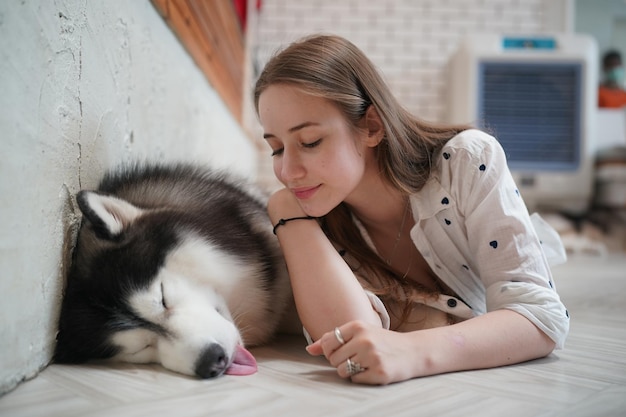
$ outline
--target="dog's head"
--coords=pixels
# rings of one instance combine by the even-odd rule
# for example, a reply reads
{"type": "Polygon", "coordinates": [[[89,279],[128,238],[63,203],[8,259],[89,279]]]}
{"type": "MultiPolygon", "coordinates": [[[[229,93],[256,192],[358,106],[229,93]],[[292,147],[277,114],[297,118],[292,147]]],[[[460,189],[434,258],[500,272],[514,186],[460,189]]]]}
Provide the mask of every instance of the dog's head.
{"type": "Polygon", "coordinates": [[[245,268],[242,262],[221,252],[198,232],[192,215],[171,209],[143,209],[119,198],[81,190],[76,198],[83,215],[83,223],[80,230],[63,302],[54,361],[61,363],[78,363],[96,359],[109,359],[137,363],[159,363],[169,370],[204,378],[215,377],[229,370],[234,373],[253,371],[245,365],[254,366],[253,359],[242,347],[242,339],[227,305],[226,297],[234,291],[237,280],[224,278],[239,275],[245,268]]]}

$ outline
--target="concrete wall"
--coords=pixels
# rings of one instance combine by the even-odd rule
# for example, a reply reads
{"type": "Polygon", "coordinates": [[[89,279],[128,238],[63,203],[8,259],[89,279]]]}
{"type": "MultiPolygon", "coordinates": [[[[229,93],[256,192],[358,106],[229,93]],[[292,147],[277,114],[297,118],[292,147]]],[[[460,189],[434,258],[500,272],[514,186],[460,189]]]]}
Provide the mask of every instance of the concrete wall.
{"type": "Polygon", "coordinates": [[[116,0],[98,1],[76,0],[12,0],[0,2],[0,292],[0,394],[12,388],[22,380],[33,376],[49,362],[53,349],[64,276],[79,219],[73,196],[79,189],[94,187],[105,169],[120,162],[136,159],[205,161],[252,176],[256,175],[256,152],[248,139],[148,0],[116,0]]]}

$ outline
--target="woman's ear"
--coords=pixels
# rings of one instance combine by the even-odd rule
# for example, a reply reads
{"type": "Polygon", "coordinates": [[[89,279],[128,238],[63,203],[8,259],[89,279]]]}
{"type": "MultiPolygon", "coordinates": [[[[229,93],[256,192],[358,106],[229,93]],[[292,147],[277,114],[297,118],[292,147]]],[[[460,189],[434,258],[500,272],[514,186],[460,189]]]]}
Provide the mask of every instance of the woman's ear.
{"type": "Polygon", "coordinates": [[[385,135],[385,132],[383,123],[378,112],[374,106],[370,105],[367,110],[364,116],[365,128],[367,133],[367,137],[365,141],[366,145],[370,147],[375,147],[381,142],[385,135]]]}

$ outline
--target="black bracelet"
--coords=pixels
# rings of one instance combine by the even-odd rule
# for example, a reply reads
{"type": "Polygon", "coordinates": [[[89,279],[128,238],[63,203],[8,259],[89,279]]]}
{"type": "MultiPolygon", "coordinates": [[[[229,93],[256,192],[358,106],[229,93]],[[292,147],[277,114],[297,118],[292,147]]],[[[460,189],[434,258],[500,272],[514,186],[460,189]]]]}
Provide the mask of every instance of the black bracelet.
{"type": "Polygon", "coordinates": [[[288,222],[296,220],[315,220],[318,218],[311,216],[300,216],[302,217],[285,218],[287,219],[282,218],[279,220],[273,228],[273,232],[276,236],[276,231],[279,227],[284,225],[288,222]]]}

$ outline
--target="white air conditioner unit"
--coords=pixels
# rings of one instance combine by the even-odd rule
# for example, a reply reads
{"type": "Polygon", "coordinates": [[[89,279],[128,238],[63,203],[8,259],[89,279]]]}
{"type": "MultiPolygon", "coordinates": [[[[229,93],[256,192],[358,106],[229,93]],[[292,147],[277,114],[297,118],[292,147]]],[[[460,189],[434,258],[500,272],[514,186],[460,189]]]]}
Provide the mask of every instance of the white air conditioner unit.
{"type": "Polygon", "coordinates": [[[596,43],[591,37],[577,34],[561,34],[537,36],[506,36],[494,34],[483,34],[468,37],[451,60],[449,91],[448,121],[456,123],[471,123],[494,134],[503,146],[512,172],[529,210],[553,209],[577,213],[585,212],[592,197],[593,175],[592,135],[595,130],[594,122],[597,109],[597,79],[598,56],[596,43]]]}

